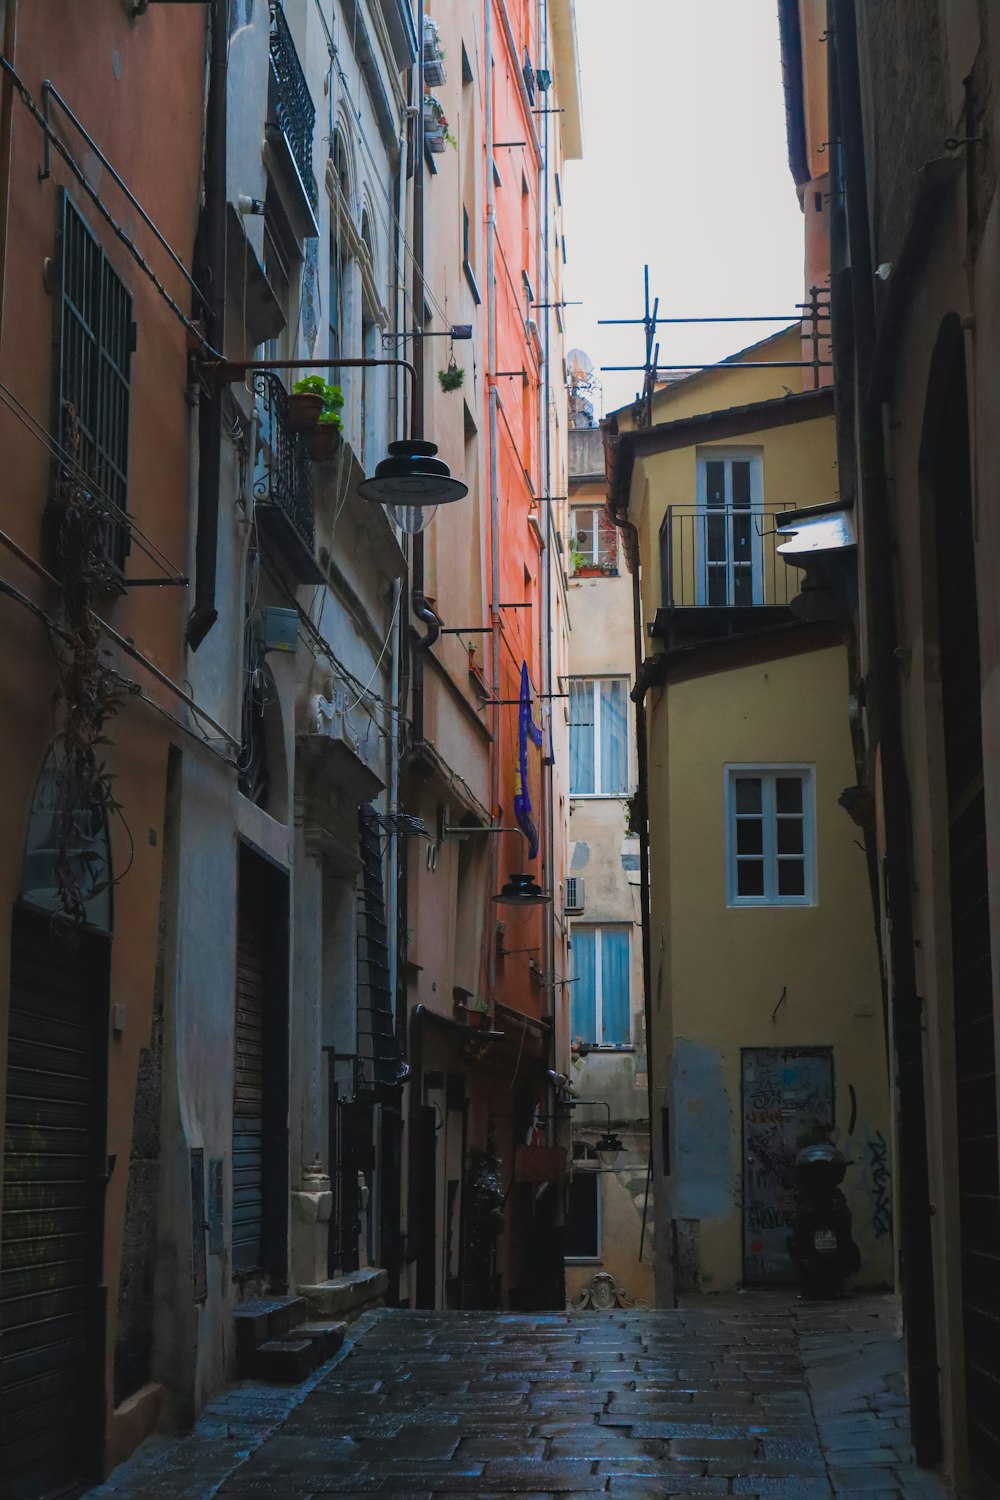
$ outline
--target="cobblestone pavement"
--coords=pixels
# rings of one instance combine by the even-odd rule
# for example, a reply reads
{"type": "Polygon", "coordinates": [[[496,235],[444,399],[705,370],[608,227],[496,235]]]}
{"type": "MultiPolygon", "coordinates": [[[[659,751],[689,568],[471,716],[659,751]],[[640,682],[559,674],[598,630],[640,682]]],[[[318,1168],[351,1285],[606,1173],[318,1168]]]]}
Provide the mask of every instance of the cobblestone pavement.
{"type": "Polygon", "coordinates": [[[733,1496],[814,1500],[946,1500],[950,1493],[936,1477],[914,1468],[909,1447],[896,1303],[890,1298],[858,1298],[830,1304],[804,1304],[774,1295],[703,1299],[671,1312],[508,1315],[481,1313],[378,1312],[360,1319],[341,1355],[297,1390],[243,1384],[213,1402],[191,1437],[174,1442],[154,1438],[90,1496],[104,1500],[251,1500],[382,1494],[400,1497],[591,1495],[670,1497],[733,1496]]]}

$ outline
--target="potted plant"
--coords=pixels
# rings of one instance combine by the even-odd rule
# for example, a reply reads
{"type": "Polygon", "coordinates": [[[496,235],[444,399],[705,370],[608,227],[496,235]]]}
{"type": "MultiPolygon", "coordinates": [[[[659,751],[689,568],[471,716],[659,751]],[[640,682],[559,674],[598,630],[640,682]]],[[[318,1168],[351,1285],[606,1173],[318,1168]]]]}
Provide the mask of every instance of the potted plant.
{"type": "Polygon", "coordinates": [[[452,357],[447,368],[438,371],[438,379],[443,392],[452,392],[461,388],[463,384],[465,371],[463,367],[459,367],[452,357]]]}
{"type": "Polygon", "coordinates": [[[444,151],[448,127],[448,122],[440,101],[432,92],[425,96],[423,103],[423,116],[424,142],[427,149],[436,154],[444,151]]]}
{"type": "Polygon", "coordinates": [[[467,1023],[474,1028],[486,1030],[490,1029],[491,1020],[486,999],[480,998],[471,1000],[466,1007],[467,1023]]]}
{"type": "Polygon", "coordinates": [[[339,445],[342,422],[339,413],[344,400],[340,387],[330,384],[317,374],[308,376],[297,382],[288,398],[289,427],[303,434],[308,456],[315,461],[325,461],[333,457],[339,445]],[[293,418],[293,403],[297,404],[293,418]]]}
{"type": "Polygon", "coordinates": [[[446,73],[444,64],[445,54],[441,44],[436,22],[430,16],[424,15],[423,23],[424,82],[433,88],[442,85],[446,80],[446,73]]]}

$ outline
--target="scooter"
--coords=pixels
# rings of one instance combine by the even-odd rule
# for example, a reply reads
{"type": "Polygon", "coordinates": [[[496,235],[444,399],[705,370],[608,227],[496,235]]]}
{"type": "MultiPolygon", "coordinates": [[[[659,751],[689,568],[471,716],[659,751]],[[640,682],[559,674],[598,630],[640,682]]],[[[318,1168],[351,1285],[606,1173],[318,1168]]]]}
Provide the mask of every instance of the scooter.
{"type": "Polygon", "coordinates": [[[825,1143],[808,1146],[798,1152],[794,1164],[797,1201],[790,1237],[787,1242],[789,1254],[801,1278],[804,1295],[808,1297],[839,1297],[842,1293],[844,1280],[860,1268],[860,1253],[852,1237],[852,1217],[841,1187],[848,1163],[842,1153],[834,1146],[825,1143]]]}

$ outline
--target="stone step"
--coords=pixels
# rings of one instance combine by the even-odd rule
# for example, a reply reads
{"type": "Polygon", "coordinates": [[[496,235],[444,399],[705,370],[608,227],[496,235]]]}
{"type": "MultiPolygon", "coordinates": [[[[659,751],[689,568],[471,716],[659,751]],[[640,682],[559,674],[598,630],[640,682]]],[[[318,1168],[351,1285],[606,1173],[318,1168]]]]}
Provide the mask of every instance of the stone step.
{"type": "Polygon", "coordinates": [[[307,1337],[269,1340],[258,1347],[253,1358],[253,1374],[257,1379],[276,1384],[298,1384],[317,1368],[323,1360],[317,1340],[307,1337]]]}
{"type": "Polygon", "coordinates": [[[296,1326],[294,1333],[296,1338],[308,1338],[317,1343],[321,1352],[321,1363],[331,1358],[342,1348],[348,1325],[344,1321],[308,1320],[296,1326]]]}
{"type": "Polygon", "coordinates": [[[364,1312],[384,1304],[388,1278],[385,1269],[366,1268],[355,1272],[346,1273],[329,1281],[313,1285],[303,1285],[299,1289],[308,1306],[310,1318],[344,1320],[351,1323],[364,1312]]]}
{"type": "Polygon", "coordinates": [[[251,1364],[256,1351],[267,1341],[284,1337],[306,1317],[307,1309],[304,1299],[297,1297],[252,1298],[238,1305],[233,1312],[238,1362],[245,1368],[251,1364]]]}

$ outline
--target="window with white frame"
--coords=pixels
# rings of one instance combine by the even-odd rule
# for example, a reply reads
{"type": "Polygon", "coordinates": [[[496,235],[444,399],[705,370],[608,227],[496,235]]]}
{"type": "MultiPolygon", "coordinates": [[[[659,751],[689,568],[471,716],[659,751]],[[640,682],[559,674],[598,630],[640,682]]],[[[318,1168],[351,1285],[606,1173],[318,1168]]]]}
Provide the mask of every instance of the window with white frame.
{"type": "Polygon", "coordinates": [[[601,505],[582,507],[574,507],[572,513],[572,536],[571,555],[574,573],[584,569],[597,568],[610,573],[618,572],[618,546],[617,531],[601,505]]]}
{"type": "Polygon", "coordinates": [[[630,933],[625,925],[583,925],[574,923],[572,929],[573,976],[572,1035],[575,1040],[601,1047],[620,1047],[630,1045],[631,985],[630,933]]]}
{"type": "Polygon", "coordinates": [[[570,679],[569,689],[570,729],[570,795],[597,795],[620,796],[628,791],[628,680],[623,678],[578,679],[570,679]]]}
{"type": "Polygon", "coordinates": [[[759,450],[712,448],[699,453],[697,460],[697,505],[698,601],[700,605],[729,607],[758,605],[764,602],[762,513],[763,507],[762,457],[759,450]]]}
{"type": "Polygon", "coordinates": [[[807,905],[815,903],[815,825],[813,768],[803,766],[727,766],[725,787],[727,834],[727,905],[807,905]]]}

